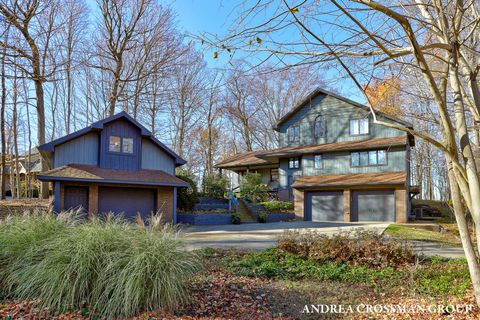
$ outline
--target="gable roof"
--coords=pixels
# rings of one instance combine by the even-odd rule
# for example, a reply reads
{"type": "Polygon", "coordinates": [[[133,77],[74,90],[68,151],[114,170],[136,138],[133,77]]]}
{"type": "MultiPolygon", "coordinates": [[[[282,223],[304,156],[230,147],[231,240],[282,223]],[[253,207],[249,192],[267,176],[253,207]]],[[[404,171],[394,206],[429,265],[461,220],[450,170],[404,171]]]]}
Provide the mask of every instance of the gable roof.
{"type": "Polygon", "coordinates": [[[257,155],[266,151],[264,150],[255,151],[242,153],[237,154],[227,158],[215,164],[215,168],[231,168],[239,166],[258,165],[272,164],[271,162],[258,158],[257,155]]]}
{"type": "Polygon", "coordinates": [[[41,151],[53,152],[56,146],[64,143],[81,136],[93,131],[100,131],[104,128],[105,124],[109,123],[122,118],[128,121],[138,128],[139,128],[141,132],[141,136],[149,139],[173,158],[174,158],[176,165],[182,165],[187,162],[179,156],[173,151],[153,136],[151,132],[142,125],[128,114],[123,111],[112,116],[96,122],[87,127],[42,145],[37,148],[41,151]]]}
{"type": "MultiPolygon", "coordinates": [[[[335,98],[348,103],[355,106],[363,109],[367,111],[371,111],[369,107],[365,105],[344,97],[330,91],[326,90],[322,88],[317,88],[291,110],[282,117],[278,121],[273,129],[279,132],[279,127],[305,106],[313,99],[319,95],[323,94],[327,96],[331,96],[335,98]]],[[[408,128],[413,128],[413,125],[405,121],[395,117],[379,111],[375,111],[375,113],[383,117],[403,125],[408,128]]]]}
{"type": "Polygon", "coordinates": [[[110,183],[119,184],[152,185],[161,186],[189,187],[189,184],[177,177],[160,170],[145,169],[133,171],[113,169],[103,168],[94,165],[76,164],[68,164],[39,174],[37,178],[42,181],[69,181],[110,183]]]}

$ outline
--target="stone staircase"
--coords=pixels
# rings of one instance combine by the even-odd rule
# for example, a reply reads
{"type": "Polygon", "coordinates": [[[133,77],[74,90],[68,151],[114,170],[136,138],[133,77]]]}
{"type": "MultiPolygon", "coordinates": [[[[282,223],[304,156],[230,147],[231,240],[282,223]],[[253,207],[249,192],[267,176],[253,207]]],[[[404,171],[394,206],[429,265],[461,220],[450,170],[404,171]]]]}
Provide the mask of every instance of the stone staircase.
{"type": "Polygon", "coordinates": [[[237,213],[239,214],[241,221],[241,223],[253,223],[257,222],[253,216],[250,212],[249,208],[242,202],[244,201],[239,201],[239,203],[237,213]]]}

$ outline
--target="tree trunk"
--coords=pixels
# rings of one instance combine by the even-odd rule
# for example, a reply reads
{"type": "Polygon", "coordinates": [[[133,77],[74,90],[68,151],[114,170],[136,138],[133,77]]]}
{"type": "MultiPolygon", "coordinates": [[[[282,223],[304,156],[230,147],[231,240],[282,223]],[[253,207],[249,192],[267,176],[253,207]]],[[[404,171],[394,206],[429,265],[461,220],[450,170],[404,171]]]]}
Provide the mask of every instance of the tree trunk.
{"type": "Polygon", "coordinates": [[[17,99],[18,95],[17,78],[17,72],[15,67],[13,83],[13,100],[12,121],[14,152],[14,156],[15,158],[14,163],[15,167],[10,169],[15,173],[15,182],[16,188],[12,189],[12,197],[19,199],[21,198],[21,188],[19,167],[18,136],[18,128],[17,99]],[[13,191],[15,189],[15,194],[13,191]]]}
{"type": "Polygon", "coordinates": [[[5,61],[6,49],[4,46],[3,50],[2,55],[1,73],[2,71],[1,78],[1,95],[0,118],[1,144],[1,157],[0,162],[1,160],[0,169],[0,197],[2,200],[6,198],[6,147],[5,124],[5,116],[6,100],[5,67],[5,61]]]}

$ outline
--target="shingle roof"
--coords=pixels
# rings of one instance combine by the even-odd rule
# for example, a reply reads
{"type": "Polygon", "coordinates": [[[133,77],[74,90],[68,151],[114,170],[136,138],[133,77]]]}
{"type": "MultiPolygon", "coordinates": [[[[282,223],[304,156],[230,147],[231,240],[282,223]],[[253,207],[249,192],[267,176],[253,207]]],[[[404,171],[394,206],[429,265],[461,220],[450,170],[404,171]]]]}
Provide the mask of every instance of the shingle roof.
{"type": "Polygon", "coordinates": [[[239,166],[258,165],[271,164],[271,162],[256,157],[257,154],[266,152],[264,150],[259,150],[261,151],[256,151],[237,154],[224,160],[217,163],[214,167],[221,168],[230,168],[239,166]]]}
{"type": "Polygon", "coordinates": [[[354,174],[326,175],[320,176],[302,176],[297,179],[292,186],[294,188],[323,187],[337,187],[362,185],[405,185],[407,176],[406,172],[400,172],[370,173],[354,174]]]}
{"type": "Polygon", "coordinates": [[[271,164],[273,164],[265,159],[283,156],[292,156],[304,154],[323,153],[347,150],[364,150],[378,148],[386,148],[396,146],[403,146],[407,144],[407,139],[405,135],[401,137],[372,139],[357,141],[348,141],[308,146],[300,146],[280,148],[278,149],[256,151],[238,154],[224,160],[216,164],[216,168],[230,168],[242,166],[271,164]]]}
{"type": "Polygon", "coordinates": [[[127,184],[147,185],[166,186],[188,187],[190,185],[182,180],[161,170],[150,170],[144,169],[134,171],[102,168],[93,165],[75,164],[70,164],[68,165],[59,167],[48,171],[38,175],[38,179],[44,181],[79,181],[104,183],[127,184]]]}

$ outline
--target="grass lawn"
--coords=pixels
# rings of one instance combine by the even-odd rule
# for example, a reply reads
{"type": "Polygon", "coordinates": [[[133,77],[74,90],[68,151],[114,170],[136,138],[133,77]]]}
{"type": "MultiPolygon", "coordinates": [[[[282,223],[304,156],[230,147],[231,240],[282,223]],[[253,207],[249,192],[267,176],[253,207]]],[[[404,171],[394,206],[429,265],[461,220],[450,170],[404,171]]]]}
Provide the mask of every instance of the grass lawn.
{"type": "Polygon", "coordinates": [[[400,225],[392,224],[385,230],[385,234],[395,238],[410,240],[422,241],[438,243],[453,246],[462,246],[459,238],[454,231],[453,233],[449,228],[446,232],[438,232],[424,229],[400,225]]]}

